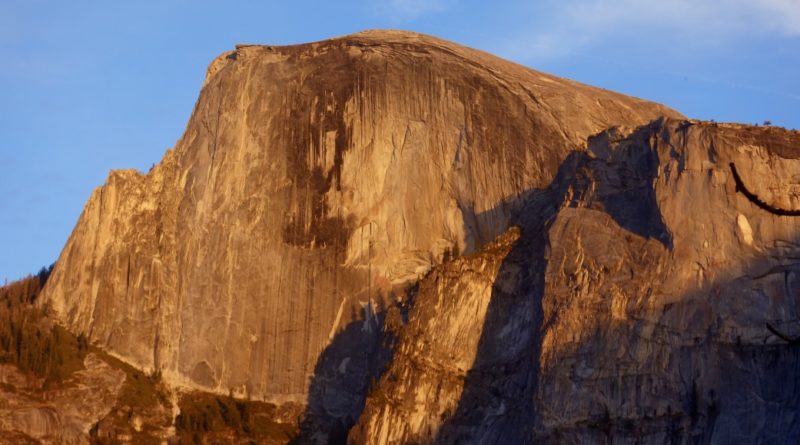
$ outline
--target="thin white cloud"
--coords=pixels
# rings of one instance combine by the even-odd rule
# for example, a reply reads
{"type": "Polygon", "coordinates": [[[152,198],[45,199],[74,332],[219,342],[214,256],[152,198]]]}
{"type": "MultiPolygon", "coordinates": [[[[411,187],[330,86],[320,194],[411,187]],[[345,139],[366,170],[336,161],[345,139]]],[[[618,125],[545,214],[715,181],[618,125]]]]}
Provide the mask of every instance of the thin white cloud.
{"type": "Polygon", "coordinates": [[[535,61],[565,56],[609,40],[627,37],[641,41],[665,38],[689,46],[726,44],[744,38],[761,35],[772,34],[787,37],[800,36],[800,0],[662,0],[658,1],[638,0],[577,0],[570,2],[540,2],[529,12],[535,19],[534,29],[512,37],[499,49],[506,56],[520,60],[535,61]]]}
{"type": "Polygon", "coordinates": [[[787,35],[796,36],[800,35],[800,1],[796,0],[761,0],[754,2],[754,7],[761,10],[761,12],[767,14],[770,24],[777,30],[787,35]]]}
{"type": "Polygon", "coordinates": [[[383,14],[388,14],[408,19],[412,19],[424,15],[443,12],[451,8],[452,0],[385,0],[380,2],[379,7],[379,12],[383,14]]]}

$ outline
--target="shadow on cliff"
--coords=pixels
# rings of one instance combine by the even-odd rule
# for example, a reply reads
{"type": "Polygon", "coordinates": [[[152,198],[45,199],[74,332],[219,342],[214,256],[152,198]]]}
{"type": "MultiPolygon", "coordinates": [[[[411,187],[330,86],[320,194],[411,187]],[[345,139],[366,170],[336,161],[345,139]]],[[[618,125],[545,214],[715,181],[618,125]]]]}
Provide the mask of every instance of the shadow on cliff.
{"type": "MultiPolygon", "coordinates": [[[[672,249],[672,237],[666,227],[657,202],[653,183],[658,173],[659,163],[657,154],[651,150],[642,150],[638,145],[626,145],[613,150],[606,150],[595,157],[583,151],[571,152],[560,165],[553,182],[546,188],[528,190],[515,197],[503,200],[494,207],[478,213],[471,204],[460,203],[459,208],[463,215],[464,226],[475,232],[478,243],[487,244],[500,233],[488,234],[504,216],[508,216],[508,226],[518,226],[525,231],[538,230],[550,218],[554,217],[558,208],[549,209],[550,214],[540,214],[542,205],[551,203],[558,207],[562,205],[574,207],[581,205],[598,209],[606,213],[621,227],[640,236],[657,240],[668,249],[672,249]],[[617,164],[609,169],[609,164],[617,164]]],[[[631,139],[642,138],[652,129],[646,125],[632,135],[631,139]]],[[[533,235],[522,234],[529,239],[533,235]]]]}
{"type": "MultiPolygon", "coordinates": [[[[527,192],[512,203],[511,224],[521,227],[521,237],[504,260],[495,280],[474,362],[466,376],[459,404],[437,432],[436,443],[567,443],[602,442],[705,443],[796,442],[800,437],[800,425],[795,420],[800,410],[800,347],[785,338],[800,338],[800,262],[800,240],[787,240],[786,245],[741,261],[741,270],[721,271],[718,279],[678,297],[675,303],[666,304],[654,321],[619,322],[609,319],[587,320],[583,337],[563,342],[566,346],[549,354],[546,375],[540,375],[543,333],[558,322],[559,311],[555,309],[545,321],[542,307],[548,258],[553,258],[547,233],[561,210],[570,207],[592,208],[610,216],[619,227],[609,242],[627,243],[625,231],[661,243],[664,258],[670,255],[674,241],[663,221],[652,184],[659,164],[655,153],[645,150],[622,152],[611,154],[615,165],[608,169],[607,160],[593,159],[582,153],[574,153],[565,160],[550,187],[527,192]],[[726,294],[743,296],[752,291],[755,301],[768,301],[768,307],[741,308],[724,312],[725,303],[708,303],[709,298],[722,299],[726,294]],[[739,326],[754,326],[751,336],[744,344],[740,337],[726,339],[726,317],[745,317],[739,326]],[[561,404],[547,418],[563,422],[554,430],[544,426],[539,401],[551,399],[561,404]],[[631,355],[608,360],[621,349],[631,355]],[[609,350],[590,350],[599,345],[608,345],[609,350]]],[[[629,250],[645,243],[625,244],[629,250]]],[[[631,277],[617,276],[622,284],[631,277]]],[[[604,271],[609,276],[626,272],[604,271]]]]}
{"type": "MultiPolygon", "coordinates": [[[[539,394],[529,394],[541,402],[553,401],[553,406],[533,406],[531,413],[547,408],[550,425],[530,432],[529,441],[548,443],[800,443],[800,424],[795,420],[800,412],[800,347],[785,338],[800,336],[800,238],[793,238],[780,247],[763,251],[743,260],[731,270],[721,271],[719,278],[682,293],[649,318],[633,309],[622,322],[612,318],[609,300],[605,311],[596,311],[595,318],[580,320],[581,329],[552,347],[547,358],[547,372],[538,376],[539,394]]],[[[549,282],[547,291],[563,299],[571,290],[549,282]]],[[[606,282],[629,273],[627,265],[615,278],[613,271],[607,271],[606,282]]],[[[648,283],[654,288],[663,285],[668,273],[648,283]]],[[[642,269],[669,269],[657,263],[642,265],[642,269]]],[[[625,242],[619,233],[608,241],[625,242]]],[[[608,296],[608,290],[595,289],[596,294],[608,296]]],[[[637,295],[635,289],[625,289],[632,295],[637,295]]],[[[632,244],[627,248],[636,249],[642,245],[632,244]]],[[[660,296],[648,293],[648,299],[660,296]]]]}
{"type": "MultiPolygon", "coordinates": [[[[621,226],[642,237],[656,239],[668,249],[672,247],[672,239],[664,224],[656,202],[652,182],[658,166],[654,152],[626,159],[626,173],[605,181],[611,186],[597,191],[592,186],[604,161],[591,158],[586,152],[574,152],[563,161],[550,187],[530,190],[487,211],[476,214],[462,208],[465,222],[488,228],[499,213],[510,214],[509,225],[521,228],[521,237],[503,261],[495,281],[474,363],[466,378],[462,395],[457,408],[440,430],[437,441],[444,443],[525,443],[529,441],[534,420],[533,408],[542,326],[541,300],[544,289],[548,229],[562,206],[590,205],[601,208],[621,226]],[[476,436],[475,426],[481,426],[476,436]]],[[[386,308],[380,307],[376,314],[366,311],[337,335],[319,357],[309,388],[308,405],[296,443],[345,443],[348,432],[360,415],[371,383],[379,378],[391,356],[391,334],[383,329],[386,308]]]]}
{"type": "Polygon", "coordinates": [[[298,436],[290,444],[345,444],[348,432],[358,419],[364,407],[368,390],[373,382],[383,371],[391,356],[391,334],[383,329],[387,311],[383,298],[378,298],[375,307],[367,306],[361,309],[358,315],[353,308],[350,316],[351,322],[343,329],[338,332],[319,356],[309,386],[307,406],[302,419],[298,436]]]}
{"type": "MultiPolygon", "coordinates": [[[[511,215],[509,226],[519,226],[522,235],[503,261],[495,280],[474,362],[465,379],[462,395],[455,411],[440,428],[436,443],[522,444],[531,442],[536,415],[533,403],[537,385],[542,334],[554,320],[543,321],[542,300],[547,266],[548,230],[562,207],[589,206],[602,209],[626,230],[643,237],[657,240],[667,249],[672,249],[672,238],[665,225],[658,206],[652,184],[658,169],[658,159],[654,151],[637,154],[618,152],[624,166],[621,174],[611,178],[604,176],[605,186],[598,189],[593,188],[595,177],[608,173],[599,169],[606,161],[594,159],[584,152],[572,152],[561,165],[552,183],[547,188],[530,190],[509,203],[511,215]]],[[[496,208],[481,214],[464,216],[477,221],[494,217],[496,208]]]]}

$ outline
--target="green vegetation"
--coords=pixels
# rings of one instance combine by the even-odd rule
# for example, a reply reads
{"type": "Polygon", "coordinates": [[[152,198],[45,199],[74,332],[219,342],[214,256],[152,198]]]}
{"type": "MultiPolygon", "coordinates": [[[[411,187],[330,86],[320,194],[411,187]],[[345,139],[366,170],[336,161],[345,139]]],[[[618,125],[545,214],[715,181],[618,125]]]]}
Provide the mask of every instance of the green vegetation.
{"type": "Polygon", "coordinates": [[[286,443],[297,435],[298,429],[295,423],[280,423],[275,421],[278,415],[276,406],[265,402],[246,401],[227,396],[222,396],[197,392],[182,397],[179,404],[180,412],[175,421],[175,425],[181,444],[199,444],[225,442],[263,443],[269,441],[286,443]]]}
{"type": "MultiPolygon", "coordinates": [[[[114,368],[125,372],[126,378],[116,404],[112,410],[92,428],[90,433],[92,444],[110,444],[123,443],[118,437],[125,437],[138,444],[161,444],[162,440],[159,433],[169,427],[172,422],[171,405],[158,376],[147,376],[142,372],[90,344],[83,334],[77,336],[48,319],[43,311],[33,305],[46,282],[52,267],[48,269],[43,268],[36,276],[29,276],[0,288],[0,363],[9,363],[17,366],[20,371],[43,379],[43,389],[58,387],[73,373],[84,368],[83,360],[90,351],[114,368]],[[132,424],[134,416],[144,420],[138,432],[132,424]]],[[[2,388],[11,391],[15,388],[2,388]]]]}
{"type": "Polygon", "coordinates": [[[53,266],[48,269],[44,268],[36,275],[27,277],[0,288],[0,362],[14,364],[24,373],[28,373],[43,379],[45,386],[60,383],[72,373],[83,368],[83,360],[89,349],[88,342],[84,335],[76,336],[63,328],[50,322],[45,316],[42,310],[33,305],[44,285],[53,266]]]}
{"type": "Polygon", "coordinates": [[[148,407],[160,404],[171,409],[171,404],[166,394],[166,390],[161,383],[160,375],[157,373],[151,375],[147,375],[140,370],[124,362],[97,348],[92,350],[104,361],[114,368],[124,371],[126,375],[126,382],[122,389],[120,396],[120,402],[131,407],[148,407]]]}
{"type": "Polygon", "coordinates": [[[129,443],[146,445],[151,444],[155,445],[163,443],[162,434],[172,425],[172,406],[167,395],[169,390],[162,384],[159,373],[149,375],[97,348],[93,347],[92,351],[112,367],[125,372],[126,377],[115,405],[107,415],[96,424],[90,431],[91,444],[99,445],[129,443]],[[133,426],[137,417],[141,425],[138,429],[133,426]]]}
{"type": "MultiPolygon", "coordinates": [[[[167,430],[172,424],[172,405],[168,397],[169,391],[161,381],[160,372],[148,375],[91,344],[83,334],[76,336],[48,318],[43,310],[33,305],[52,271],[52,267],[48,269],[43,268],[39,273],[0,287],[0,362],[16,365],[22,372],[43,379],[43,389],[61,386],[71,374],[84,368],[83,360],[90,351],[114,368],[123,371],[126,377],[114,407],[90,429],[90,443],[107,445],[124,443],[149,444],[163,444],[167,430]]],[[[298,435],[297,422],[291,419],[285,423],[276,422],[280,415],[276,406],[268,403],[248,401],[200,392],[193,392],[182,397],[179,404],[180,412],[175,421],[179,444],[246,443],[286,443],[298,435]]],[[[10,385],[4,384],[3,390],[14,391],[10,385]]]]}

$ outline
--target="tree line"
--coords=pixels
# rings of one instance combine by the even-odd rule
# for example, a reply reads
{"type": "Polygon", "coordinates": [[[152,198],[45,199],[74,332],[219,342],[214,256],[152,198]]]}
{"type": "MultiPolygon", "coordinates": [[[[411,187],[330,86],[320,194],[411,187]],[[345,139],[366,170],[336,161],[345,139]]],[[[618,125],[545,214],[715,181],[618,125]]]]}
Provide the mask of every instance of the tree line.
{"type": "Polygon", "coordinates": [[[85,335],[76,336],[47,319],[43,311],[35,306],[35,302],[46,283],[54,267],[44,267],[37,273],[0,287],[0,363],[7,363],[15,365],[23,372],[44,379],[45,385],[59,382],[72,372],[83,368],[83,361],[89,346],[85,335]]]}

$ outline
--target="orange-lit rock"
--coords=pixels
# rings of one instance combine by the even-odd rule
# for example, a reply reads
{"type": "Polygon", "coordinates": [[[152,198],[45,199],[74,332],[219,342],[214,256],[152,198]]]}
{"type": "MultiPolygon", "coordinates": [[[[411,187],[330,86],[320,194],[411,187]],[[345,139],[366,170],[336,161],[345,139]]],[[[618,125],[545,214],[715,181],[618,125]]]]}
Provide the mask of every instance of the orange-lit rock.
{"type": "Polygon", "coordinates": [[[307,404],[303,437],[321,443],[345,439],[358,443],[454,442],[489,443],[709,440],[741,443],[797,437],[798,392],[793,389],[799,351],[766,327],[767,322],[790,338],[797,335],[797,222],[800,135],[780,129],[693,122],[666,107],[540,73],[474,50],[423,35],[390,31],[372,31],[315,43],[282,47],[241,45],[213,61],[185,135],[148,174],[116,170],[91,197],[38,302],[66,326],[140,369],[158,369],[170,385],[281,403],[307,404]]]}
{"type": "Polygon", "coordinates": [[[760,207],[737,188],[730,165],[736,165],[744,188],[768,204],[783,202],[800,209],[800,193],[794,180],[800,173],[800,134],[779,129],[673,120],[659,120],[635,130],[611,129],[588,141],[589,150],[568,156],[552,184],[523,196],[511,221],[522,229],[512,248],[491,248],[444,265],[423,280],[389,368],[372,391],[358,425],[350,433],[351,443],[655,443],[692,441],[721,443],[790,442],[800,436],[795,418],[800,407],[800,394],[795,389],[800,352],[766,327],[768,322],[788,338],[798,335],[798,288],[800,219],[760,207]],[[482,286],[480,293],[463,290],[482,286]]]}
{"type": "MultiPolygon", "coordinates": [[[[341,332],[402,292],[451,251],[470,253],[508,228],[508,202],[526,190],[547,185],[567,152],[584,146],[586,137],[614,124],[642,124],[662,114],[679,115],[662,106],[542,74],[486,54],[423,35],[399,32],[367,32],[322,42],[287,47],[241,46],[214,61],[184,136],[151,172],[115,171],[91,197],[56,266],[41,300],[72,330],[85,333],[113,353],[144,369],[160,368],[169,382],[266,400],[304,402],[320,353],[341,332]]],[[[378,330],[364,329],[357,351],[378,348],[378,330]]],[[[364,367],[366,357],[351,357],[350,366],[364,367]]]]}

